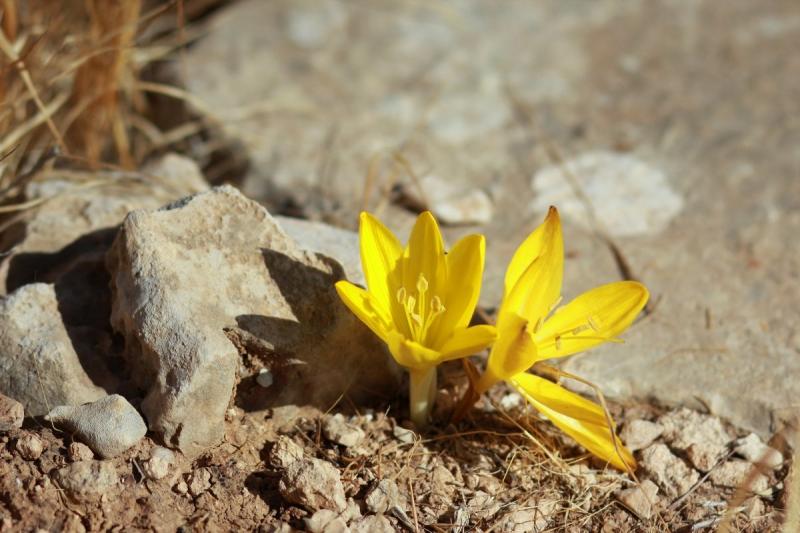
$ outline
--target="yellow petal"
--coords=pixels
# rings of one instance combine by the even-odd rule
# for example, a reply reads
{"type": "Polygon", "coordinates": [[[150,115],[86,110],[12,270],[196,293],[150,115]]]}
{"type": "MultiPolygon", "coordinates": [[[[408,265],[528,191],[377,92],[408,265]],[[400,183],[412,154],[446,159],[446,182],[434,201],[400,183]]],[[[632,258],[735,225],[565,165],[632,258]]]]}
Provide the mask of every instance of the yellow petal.
{"type": "MultiPolygon", "coordinates": [[[[517,252],[508,269],[517,270],[522,257],[529,257],[529,248],[538,253],[517,279],[504,298],[499,314],[498,321],[502,320],[502,315],[507,312],[513,312],[526,319],[534,326],[545,318],[559,298],[563,275],[563,239],[556,209],[551,209],[551,213],[543,225],[533,233],[540,235],[530,243],[526,240],[517,252]]],[[[512,271],[512,278],[516,276],[512,271]]]]}
{"type": "Polygon", "coordinates": [[[442,301],[446,311],[434,322],[434,329],[431,333],[431,346],[437,346],[443,344],[455,329],[466,328],[469,324],[477,304],[481,286],[485,252],[485,238],[481,235],[470,235],[460,239],[446,256],[447,272],[447,278],[442,301]]]}
{"type": "Polygon", "coordinates": [[[532,232],[518,248],[512,258],[506,271],[504,297],[506,297],[535,259],[541,255],[545,248],[556,242],[554,247],[562,249],[560,254],[563,258],[563,240],[561,232],[560,220],[556,207],[550,207],[548,214],[544,221],[537,229],[532,232]]]}
{"type": "Polygon", "coordinates": [[[621,470],[627,471],[626,462],[632,471],[635,467],[636,463],[631,453],[626,449],[618,438],[614,435],[617,444],[616,449],[602,407],[550,381],[528,373],[520,373],[509,381],[525,399],[563,431],[593,454],[621,470]]]}
{"type": "Polygon", "coordinates": [[[515,375],[526,370],[532,366],[537,359],[537,349],[528,330],[529,322],[524,318],[514,313],[504,313],[497,325],[498,337],[490,353],[487,364],[487,378],[481,380],[481,393],[497,381],[509,379],[515,375]]]}
{"type": "Polygon", "coordinates": [[[441,295],[446,273],[446,267],[443,240],[437,223],[431,212],[425,211],[419,215],[409,237],[408,245],[403,253],[402,280],[402,286],[411,292],[415,291],[420,275],[424,276],[428,286],[427,293],[431,295],[437,294],[441,295]]]}
{"type": "Polygon", "coordinates": [[[335,287],[343,303],[374,333],[385,342],[387,343],[388,333],[391,328],[389,319],[386,313],[376,301],[372,294],[357,286],[347,281],[342,281],[336,282],[335,287]]]}
{"type": "Polygon", "coordinates": [[[389,285],[389,277],[395,268],[396,264],[402,253],[402,248],[395,235],[390,231],[374,216],[366,212],[362,212],[360,218],[360,244],[362,265],[367,285],[370,292],[385,309],[389,309],[394,301],[394,295],[389,285]]]}
{"type": "Polygon", "coordinates": [[[455,330],[445,344],[440,348],[442,361],[458,359],[474,354],[486,348],[494,342],[496,335],[496,330],[493,326],[487,325],[480,325],[471,327],[455,330]]]}
{"type": "Polygon", "coordinates": [[[389,350],[398,364],[409,369],[425,369],[438,364],[442,361],[440,352],[427,348],[421,344],[407,338],[401,334],[395,331],[390,331],[386,340],[389,350]]]}
{"type": "Polygon", "coordinates": [[[535,335],[539,360],[565,356],[588,349],[616,337],[630,326],[647,302],[649,295],[647,290],[641,283],[630,281],[623,281],[604,285],[586,292],[555,312],[543,325],[535,335]]]}

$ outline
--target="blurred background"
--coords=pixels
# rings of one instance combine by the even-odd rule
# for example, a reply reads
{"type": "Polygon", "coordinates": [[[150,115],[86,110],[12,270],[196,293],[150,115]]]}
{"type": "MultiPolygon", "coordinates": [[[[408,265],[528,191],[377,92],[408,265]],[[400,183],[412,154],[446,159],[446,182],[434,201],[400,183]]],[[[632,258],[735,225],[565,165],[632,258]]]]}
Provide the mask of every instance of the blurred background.
{"type": "Polygon", "coordinates": [[[65,1],[2,0],[0,95],[0,195],[3,230],[37,200],[26,196],[26,183],[44,170],[65,177],[67,169],[81,169],[80,183],[91,181],[91,172],[120,176],[171,150],[197,161],[212,184],[231,182],[274,212],[355,229],[359,210],[370,209],[403,236],[420,210],[433,209],[450,241],[477,230],[489,239],[483,305],[489,314],[499,303],[502,274],[512,252],[553,203],[563,212],[567,250],[565,298],[595,285],[624,278],[641,279],[653,292],[648,316],[626,336],[627,343],[567,363],[619,399],[633,396],[705,407],[765,436],[790,424],[798,409],[800,362],[800,243],[800,4],[795,0],[666,0],[654,2],[577,1],[545,2],[307,0],[65,1]]]}

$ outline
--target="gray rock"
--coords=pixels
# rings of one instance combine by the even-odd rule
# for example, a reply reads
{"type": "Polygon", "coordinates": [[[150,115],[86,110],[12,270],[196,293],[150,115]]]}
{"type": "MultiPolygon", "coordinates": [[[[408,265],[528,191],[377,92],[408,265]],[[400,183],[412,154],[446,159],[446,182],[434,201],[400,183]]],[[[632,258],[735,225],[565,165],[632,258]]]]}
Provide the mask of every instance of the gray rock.
{"type": "Polygon", "coordinates": [[[165,478],[174,464],[176,459],[175,453],[171,450],[160,446],[155,446],[151,452],[150,458],[145,462],[143,468],[146,475],[151,479],[157,480],[165,478]]]}
{"type": "Polygon", "coordinates": [[[644,420],[633,420],[625,424],[620,433],[620,437],[628,449],[632,452],[645,448],[651,444],[663,433],[664,429],[660,424],[644,420]]]}
{"type": "Polygon", "coordinates": [[[102,458],[112,458],[123,453],[141,440],[147,432],[147,428],[140,414],[124,397],[114,394],[93,402],[75,406],[59,406],[50,411],[45,419],[74,434],[102,458]]]}
{"type": "Polygon", "coordinates": [[[303,449],[287,436],[281,435],[273,445],[269,455],[269,464],[274,468],[281,470],[285,469],[293,463],[303,458],[303,449]]]}
{"type": "Polygon", "coordinates": [[[715,485],[732,488],[738,488],[747,483],[746,489],[754,493],[763,493],[768,489],[769,481],[767,477],[753,470],[757,468],[747,461],[737,460],[730,460],[711,471],[709,478],[715,485]]]}
{"type": "Polygon", "coordinates": [[[363,517],[354,521],[350,525],[350,529],[352,533],[394,533],[396,530],[386,516],[380,515],[372,515],[363,517]]]}
{"type": "Polygon", "coordinates": [[[15,448],[22,458],[29,461],[37,460],[41,455],[45,448],[45,442],[33,433],[25,432],[16,439],[15,448]]]}
{"type": "Polygon", "coordinates": [[[71,500],[80,503],[97,502],[103,495],[112,496],[118,491],[118,478],[115,466],[112,461],[83,461],[73,463],[58,470],[53,474],[53,478],[71,500]]]}
{"type": "Polygon", "coordinates": [[[490,222],[493,215],[493,201],[483,189],[475,188],[465,188],[463,184],[457,180],[447,180],[430,174],[420,178],[418,183],[410,183],[403,189],[411,202],[420,208],[429,209],[441,224],[452,225],[486,224],[490,222]]]}
{"type": "Polygon", "coordinates": [[[557,205],[563,217],[574,219],[589,229],[593,229],[596,223],[602,224],[603,229],[614,236],[628,236],[659,233],[680,212],[684,203],[683,198],[675,192],[662,171],[630,155],[596,151],[583,154],[560,165],[546,167],[538,171],[532,180],[532,187],[536,195],[532,208],[538,212],[546,211],[550,205],[557,205]],[[596,220],[592,220],[581,197],[575,194],[570,177],[575,177],[583,191],[593,202],[596,220]]]}
{"type": "Polygon", "coordinates": [[[112,278],[113,308],[111,323],[126,339],[125,355],[134,370],[134,378],[149,391],[141,406],[150,427],[169,445],[193,456],[221,439],[225,411],[240,377],[236,400],[251,411],[278,404],[305,403],[329,406],[345,391],[358,402],[379,391],[392,390],[399,372],[381,342],[342,305],[332,285],[342,277],[341,267],[331,259],[302,250],[281,229],[265,209],[227,185],[188,198],[157,211],[135,211],[127,217],[107,258],[112,278]],[[247,353],[272,372],[275,383],[266,390],[255,383],[255,376],[237,374],[241,353],[247,353]]]}
{"type": "Polygon", "coordinates": [[[338,413],[325,419],[322,430],[324,435],[328,440],[346,447],[352,447],[357,445],[364,439],[366,435],[363,429],[354,424],[348,422],[342,414],[338,413]]]}
{"type": "Polygon", "coordinates": [[[642,453],[641,460],[641,467],[652,480],[671,498],[678,497],[690,489],[699,480],[699,474],[688,466],[680,459],[671,453],[668,447],[660,442],[647,447],[642,453]]]}
{"type": "Polygon", "coordinates": [[[281,477],[279,484],[280,493],[288,502],[298,504],[310,510],[328,509],[340,513],[344,512],[347,507],[344,490],[337,469],[330,463],[314,458],[298,460],[290,464],[281,477]]]}
{"type": "Polygon", "coordinates": [[[65,327],[59,309],[61,303],[53,285],[38,283],[21,287],[0,301],[0,353],[0,392],[16,399],[23,404],[27,413],[32,416],[45,415],[52,405],[77,404],[95,400],[106,395],[106,391],[94,382],[107,383],[103,361],[88,349],[92,336],[86,336],[83,330],[65,327]]]}
{"type": "Polygon", "coordinates": [[[207,468],[200,468],[193,471],[189,477],[188,482],[188,491],[192,496],[196,497],[208,490],[211,486],[211,471],[207,468]]]}
{"type": "Polygon", "coordinates": [[[377,482],[367,493],[364,500],[368,510],[373,513],[378,514],[387,513],[393,508],[401,505],[400,493],[396,482],[388,478],[384,478],[377,482]]]}
{"type": "Polygon", "coordinates": [[[345,520],[340,517],[336,512],[328,509],[320,509],[314,513],[311,517],[304,519],[306,530],[312,533],[344,533],[349,531],[345,520]]]}
{"type": "Polygon", "coordinates": [[[707,472],[727,453],[727,446],[731,438],[718,417],[707,415],[686,408],[682,408],[668,413],[658,418],[658,423],[664,428],[663,439],[674,449],[685,452],[691,463],[700,471],[707,472]]]}
{"type": "Polygon", "coordinates": [[[618,500],[640,518],[644,520],[648,520],[652,516],[653,508],[657,501],[658,486],[650,480],[643,480],[639,486],[634,487],[620,491],[616,496],[618,500]]]}
{"type": "MultiPolygon", "coordinates": [[[[195,163],[185,157],[174,154],[168,154],[146,167],[142,174],[131,174],[132,179],[123,180],[116,176],[108,178],[109,184],[92,188],[79,188],[80,182],[54,177],[41,181],[33,181],[26,187],[25,196],[28,200],[57,197],[57,201],[48,202],[40,208],[30,210],[20,224],[0,237],[2,250],[13,246],[12,253],[0,262],[0,294],[11,291],[22,285],[33,282],[55,282],[77,265],[91,261],[98,261],[102,264],[103,256],[114,238],[114,229],[131,210],[143,208],[156,208],[177,198],[207,189],[207,185],[195,163]]],[[[97,295],[92,295],[91,304],[98,307],[97,295]]]]}
{"type": "Polygon", "coordinates": [[[358,233],[319,222],[281,216],[276,216],[275,219],[288,236],[295,240],[300,247],[333,258],[342,265],[347,279],[362,286],[366,286],[361,260],[358,233]]]}
{"type": "Polygon", "coordinates": [[[751,433],[746,436],[735,441],[734,448],[736,454],[742,457],[751,463],[759,463],[773,469],[779,468],[783,463],[783,455],[777,450],[763,443],[755,433],[751,433]]]}
{"type": "Polygon", "coordinates": [[[68,456],[71,462],[86,461],[94,459],[94,451],[86,445],[80,442],[71,442],[68,448],[68,456]]]}
{"type": "Polygon", "coordinates": [[[8,431],[12,429],[19,429],[22,425],[24,417],[24,409],[21,403],[0,393],[0,432],[8,431]]]}

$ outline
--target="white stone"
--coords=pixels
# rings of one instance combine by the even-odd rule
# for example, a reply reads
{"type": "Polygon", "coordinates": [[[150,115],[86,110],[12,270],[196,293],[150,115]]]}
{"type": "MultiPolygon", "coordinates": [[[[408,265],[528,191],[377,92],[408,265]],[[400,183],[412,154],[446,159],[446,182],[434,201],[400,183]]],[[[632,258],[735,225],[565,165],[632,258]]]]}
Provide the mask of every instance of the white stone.
{"type": "Polygon", "coordinates": [[[536,197],[531,205],[536,212],[545,212],[550,205],[555,205],[564,216],[592,229],[591,220],[581,196],[576,194],[569,176],[574,176],[581,189],[590,202],[599,222],[613,236],[628,236],[654,234],[662,231],[681,210],[684,204],[682,197],[674,191],[664,173],[653,166],[630,155],[595,151],[585,153],[565,162],[565,168],[560,166],[549,166],[539,170],[533,178],[532,185],[536,197]]]}

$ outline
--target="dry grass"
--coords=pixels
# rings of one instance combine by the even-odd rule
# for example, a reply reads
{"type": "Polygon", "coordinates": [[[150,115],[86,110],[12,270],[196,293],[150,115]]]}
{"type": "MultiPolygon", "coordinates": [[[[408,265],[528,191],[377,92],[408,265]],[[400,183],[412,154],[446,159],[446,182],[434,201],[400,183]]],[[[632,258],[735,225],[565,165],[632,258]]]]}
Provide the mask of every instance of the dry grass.
{"type": "Polygon", "coordinates": [[[19,203],[24,184],[43,168],[55,165],[82,168],[130,169],[138,166],[153,149],[154,139],[162,140],[159,129],[148,119],[148,101],[141,87],[142,70],[152,61],[172,52],[185,38],[182,28],[185,16],[183,0],[160,1],[132,0],[72,0],[56,3],[46,0],[0,0],[0,155],[0,204],[19,203]]]}

